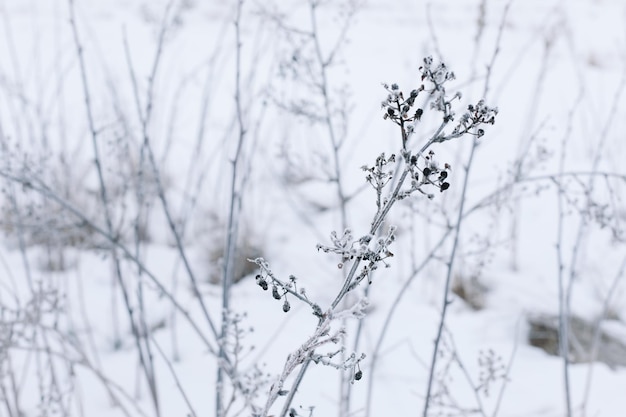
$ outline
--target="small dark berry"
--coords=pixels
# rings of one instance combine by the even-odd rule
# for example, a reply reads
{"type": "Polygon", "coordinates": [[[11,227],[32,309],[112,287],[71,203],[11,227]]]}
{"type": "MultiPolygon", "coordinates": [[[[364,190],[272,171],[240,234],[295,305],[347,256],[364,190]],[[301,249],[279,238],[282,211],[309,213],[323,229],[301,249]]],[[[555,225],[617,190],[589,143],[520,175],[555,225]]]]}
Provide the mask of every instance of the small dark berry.
{"type": "Polygon", "coordinates": [[[448,189],[450,185],[448,182],[443,182],[445,183],[442,183],[440,187],[440,191],[442,192],[448,189]]]}
{"type": "Polygon", "coordinates": [[[283,304],[282,308],[284,312],[288,312],[290,309],[290,305],[287,299],[285,299],[283,304]]]}
{"type": "Polygon", "coordinates": [[[393,116],[395,114],[395,110],[393,108],[389,107],[388,109],[387,107],[387,113],[389,116],[393,116]]]}
{"type": "Polygon", "coordinates": [[[414,90],[411,91],[410,96],[410,97],[414,98],[418,96],[418,91],[414,89],[414,90]]]}
{"type": "Polygon", "coordinates": [[[423,113],[423,110],[420,108],[419,107],[416,111],[415,115],[415,119],[417,120],[421,120],[420,119],[423,113]]]}
{"type": "Polygon", "coordinates": [[[277,287],[275,286],[273,286],[272,290],[272,294],[273,298],[279,300],[281,299],[281,295],[280,295],[277,287]]]}
{"type": "Polygon", "coordinates": [[[411,165],[416,165],[417,163],[417,156],[413,155],[412,157],[411,155],[410,161],[411,165]]]}
{"type": "Polygon", "coordinates": [[[423,169],[423,173],[425,176],[429,176],[431,173],[432,172],[430,168],[426,167],[423,169]]]}
{"type": "Polygon", "coordinates": [[[441,171],[443,172],[440,172],[439,179],[442,180],[446,179],[448,175],[449,174],[445,171],[441,171]]]}
{"type": "Polygon", "coordinates": [[[357,380],[357,381],[362,379],[363,374],[361,370],[358,370],[355,374],[354,379],[357,380]]]}
{"type": "Polygon", "coordinates": [[[408,105],[404,105],[402,108],[402,110],[405,114],[406,113],[409,111],[410,107],[408,105]]]}
{"type": "Polygon", "coordinates": [[[484,131],[483,129],[478,129],[477,134],[477,135],[479,138],[483,136],[485,132],[484,131]]]}
{"type": "Polygon", "coordinates": [[[257,274],[255,278],[257,282],[257,283],[263,290],[267,290],[268,288],[268,284],[266,280],[264,279],[262,275],[258,274],[257,274]]]}

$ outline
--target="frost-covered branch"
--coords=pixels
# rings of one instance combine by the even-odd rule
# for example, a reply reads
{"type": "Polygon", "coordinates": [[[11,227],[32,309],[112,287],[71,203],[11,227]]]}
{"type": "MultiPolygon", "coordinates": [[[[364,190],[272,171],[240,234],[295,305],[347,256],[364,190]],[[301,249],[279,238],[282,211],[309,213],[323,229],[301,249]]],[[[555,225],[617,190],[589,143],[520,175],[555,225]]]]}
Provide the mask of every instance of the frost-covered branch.
{"type": "MultiPolygon", "coordinates": [[[[380,155],[373,166],[365,166],[366,180],[376,191],[376,209],[368,234],[355,238],[351,230],[346,228],[340,236],[336,231],[331,232],[330,245],[318,244],[317,249],[339,257],[338,268],[350,267],[336,296],[328,308],[324,310],[306,296],[295,291],[295,276],[288,282],[276,278],[263,258],[254,260],[261,269],[261,273],[257,276],[257,284],[267,291],[271,284],[273,297],[283,301],[283,311],[288,312],[290,308],[287,299],[288,294],[309,305],[319,321],[315,331],[308,341],[288,357],[281,374],[271,388],[266,405],[260,416],[266,417],[272,405],[280,395],[287,379],[298,366],[306,364],[298,375],[297,381],[301,380],[309,361],[316,359],[315,349],[330,342],[336,343],[335,336],[329,336],[331,321],[345,315],[335,311],[347,294],[359,286],[366,277],[372,285],[371,273],[378,268],[380,263],[389,266],[385,260],[393,256],[390,247],[395,240],[395,227],[390,226],[382,236],[377,237],[395,202],[411,197],[417,191],[431,198],[435,197],[426,189],[438,188],[442,193],[451,186],[447,180],[450,167],[447,163],[441,168],[432,150],[426,153],[433,144],[442,143],[468,135],[474,136],[473,150],[479,138],[485,135],[481,125],[494,123],[497,109],[488,107],[483,100],[467,107],[452,130],[447,129],[448,125],[456,119],[451,101],[461,97],[457,92],[451,100],[446,94],[445,84],[455,77],[444,64],[434,65],[432,58],[426,58],[420,70],[422,85],[415,89],[405,98],[398,85],[385,86],[388,92],[387,99],[383,102],[384,118],[390,120],[401,129],[401,157],[380,155]],[[441,113],[440,125],[416,152],[411,152],[415,124],[420,122],[425,113],[441,113]],[[419,108],[415,109],[416,99],[421,94],[427,94],[431,105],[427,112],[419,108]],[[401,175],[389,191],[394,169],[401,175]],[[410,187],[405,185],[410,178],[410,187]]],[[[362,372],[359,368],[356,374],[352,381],[362,378],[362,372]]],[[[459,210],[459,222],[463,212],[463,204],[459,210]]],[[[361,315],[351,311],[352,316],[357,318],[361,315]]],[[[466,190],[468,179],[466,175],[464,186],[466,190]]],[[[316,360],[322,364],[327,361],[316,360]]],[[[289,402],[294,398],[290,395],[289,402]]]]}

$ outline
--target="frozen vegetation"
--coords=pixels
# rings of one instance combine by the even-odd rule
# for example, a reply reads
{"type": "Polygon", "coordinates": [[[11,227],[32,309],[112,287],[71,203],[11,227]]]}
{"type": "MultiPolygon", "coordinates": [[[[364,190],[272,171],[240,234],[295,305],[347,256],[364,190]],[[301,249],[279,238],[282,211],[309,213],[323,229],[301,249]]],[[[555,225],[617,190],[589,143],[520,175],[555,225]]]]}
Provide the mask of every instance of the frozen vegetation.
{"type": "Polygon", "coordinates": [[[626,70],[625,3],[615,0],[538,1],[448,0],[435,2],[342,0],[203,1],[193,0],[4,0],[0,12],[0,417],[61,416],[370,417],[403,416],[561,417],[622,416],[626,409],[626,186],[624,126],[626,70]]]}

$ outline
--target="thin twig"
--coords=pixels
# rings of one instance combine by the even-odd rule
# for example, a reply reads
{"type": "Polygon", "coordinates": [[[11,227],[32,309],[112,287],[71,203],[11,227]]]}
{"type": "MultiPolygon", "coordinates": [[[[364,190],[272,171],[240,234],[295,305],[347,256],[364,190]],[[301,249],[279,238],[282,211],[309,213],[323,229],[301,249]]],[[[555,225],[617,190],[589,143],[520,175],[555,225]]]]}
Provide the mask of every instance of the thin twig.
{"type": "Polygon", "coordinates": [[[465,176],[463,185],[460,196],[460,205],[454,231],[454,238],[451,251],[447,265],[447,270],[444,291],[444,298],[440,315],[440,320],[434,345],[433,353],[431,361],[424,407],[423,412],[423,417],[428,417],[428,412],[436,364],[447,311],[448,306],[451,302],[449,299],[449,290],[452,278],[453,267],[456,253],[458,247],[464,208],[466,200],[466,194],[468,189],[470,168],[472,164],[475,152],[478,145],[478,139],[474,139],[471,148],[467,163],[465,167],[465,176]]]}
{"type": "MultiPolygon", "coordinates": [[[[241,34],[241,25],[243,0],[238,0],[234,22],[235,32],[235,96],[236,116],[238,131],[238,136],[235,153],[231,163],[230,203],[226,233],[226,238],[224,254],[224,265],[222,279],[222,320],[221,331],[218,341],[219,349],[218,358],[221,361],[228,357],[224,347],[226,335],[228,331],[228,324],[227,315],[230,310],[230,292],[234,277],[234,267],[237,254],[237,241],[242,200],[241,190],[238,189],[238,168],[246,134],[242,104],[241,92],[241,51],[242,47],[241,34]]],[[[216,417],[224,417],[226,412],[223,404],[224,388],[224,368],[218,364],[216,382],[216,417]]]]}
{"type": "Polygon", "coordinates": [[[191,417],[195,417],[199,416],[194,409],[183,387],[171,362],[167,357],[159,345],[155,340],[153,335],[150,335],[151,338],[154,345],[169,369],[171,374],[175,381],[177,387],[186,404],[189,409],[191,417]]]}
{"type": "MultiPolygon", "coordinates": [[[[70,8],[70,23],[77,52],[79,62],[83,91],[88,122],[93,147],[94,157],[98,177],[100,192],[100,198],[104,208],[103,208],[108,235],[115,236],[107,193],[107,189],[103,174],[98,143],[98,136],[93,115],[86,67],[83,49],[80,39],[75,18],[74,0],[68,0],[70,8]]],[[[114,261],[116,276],[122,292],[125,304],[129,317],[141,365],[150,389],[151,397],[157,416],[160,416],[160,410],[156,385],[156,379],[154,373],[154,367],[145,356],[142,346],[139,330],[135,321],[134,314],[130,301],[126,286],[122,278],[120,262],[117,256],[116,250],[112,248],[112,256],[114,261]]]]}
{"type": "Polygon", "coordinates": [[[37,192],[46,198],[50,199],[55,202],[82,221],[85,227],[89,228],[107,240],[111,244],[119,249],[125,257],[136,265],[141,268],[142,273],[146,274],[162,295],[166,297],[186,319],[195,332],[204,343],[205,347],[213,354],[217,354],[216,350],[197,324],[186,310],[148,268],[142,263],[140,259],[136,258],[133,252],[129,249],[117,238],[113,236],[90,219],[70,203],[61,198],[42,182],[39,180],[31,180],[24,178],[17,177],[10,173],[0,170],[0,176],[16,182],[27,188],[37,192]]]}

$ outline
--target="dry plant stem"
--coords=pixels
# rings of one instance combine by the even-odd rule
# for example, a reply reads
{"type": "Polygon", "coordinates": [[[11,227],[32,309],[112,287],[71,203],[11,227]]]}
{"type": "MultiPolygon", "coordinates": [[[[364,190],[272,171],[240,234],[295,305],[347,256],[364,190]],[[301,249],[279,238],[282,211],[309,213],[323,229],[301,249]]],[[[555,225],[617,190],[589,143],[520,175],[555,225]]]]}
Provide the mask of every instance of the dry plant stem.
{"type": "MultiPolygon", "coordinates": [[[[126,417],[130,417],[134,415],[139,415],[143,417],[149,417],[137,404],[137,400],[133,397],[114,381],[106,377],[104,373],[92,365],[82,351],[76,345],[70,345],[80,357],[74,358],[65,352],[61,352],[54,350],[46,350],[40,347],[33,347],[16,345],[11,348],[29,353],[36,352],[46,352],[49,356],[58,358],[75,367],[82,367],[92,372],[95,377],[99,380],[109,395],[115,406],[119,408],[126,417]],[[120,394],[126,401],[134,407],[135,413],[131,414],[119,397],[116,392],[120,394]]],[[[56,333],[56,329],[43,329],[47,331],[50,330],[56,333]]],[[[57,336],[62,339],[62,335],[57,336]]]]}
{"type": "Polygon", "coordinates": [[[432,14],[432,2],[428,2],[426,5],[426,13],[427,23],[430,35],[432,42],[433,48],[435,51],[437,58],[441,61],[445,61],[442,53],[440,47],[437,34],[433,23],[432,14]]]}
{"type": "MultiPolygon", "coordinates": [[[[311,33],[315,47],[316,58],[320,66],[320,72],[321,80],[318,86],[322,95],[324,104],[324,122],[328,130],[329,137],[332,147],[332,151],[334,175],[332,179],[336,184],[336,191],[340,209],[342,230],[347,227],[346,199],[346,195],[343,189],[342,174],[339,154],[342,143],[337,136],[334,128],[330,106],[329,85],[327,77],[327,68],[332,62],[334,52],[328,57],[324,59],[319,39],[317,23],[316,10],[318,4],[318,0],[310,0],[311,33]]],[[[342,36],[338,39],[337,48],[341,41],[347,30],[348,24],[343,26],[342,36]]]]}
{"type": "MultiPolygon", "coordinates": [[[[398,199],[398,196],[407,177],[411,171],[407,163],[391,195],[388,200],[376,214],[370,230],[370,235],[375,235],[379,229],[392,207],[398,199]]],[[[353,283],[353,279],[360,264],[360,259],[354,261],[350,270],[346,277],[342,288],[331,305],[331,309],[334,310],[350,289],[353,283]]],[[[417,155],[421,155],[434,143],[439,141],[439,135],[447,124],[444,120],[437,130],[432,136],[430,140],[421,148],[417,155]]],[[[457,136],[449,135],[440,141],[451,140],[457,136]]],[[[403,144],[406,145],[406,141],[403,140],[403,144]]]]}
{"type": "MultiPolygon", "coordinates": [[[[0,382],[0,389],[3,395],[5,405],[9,414],[18,417],[24,415],[20,405],[20,387],[18,386],[15,374],[12,356],[8,352],[5,357],[6,358],[6,368],[3,373],[8,374],[10,385],[10,394],[4,384],[4,377],[0,382]],[[12,399],[13,405],[10,404],[12,399]]],[[[2,364],[3,368],[5,365],[2,364]]]]}
{"type": "MultiPolygon", "coordinates": [[[[208,64],[209,66],[204,84],[200,115],[196,141],[194,148],[192,160],[190,161],[186,176],[185,183],[183,190],[184,199],[180,217],[181,219],[179,230],[181,238],[185,238],[188,223],[187,220],[192,218],[192,213],[195,209],[202,186],[209,170],[198,168],[206,166],[201,161],[202,151],[205,140],[206,123],[209,113],[212,81],[213,81],[215,64],[220,48],[217,46],[208,64]],[[199,176],[196,181],[195,188],[192,192],[192,182],[194,173],[199,170],[199,176]]],[[[180,357],[179,350],[177,332],[177,322],[176,309],[172,308],[170,316],[170,329],[172,349],[172,355],[175,361],[180,357]]],[[[168,155],[173,136],[171,132],[177,111],[177,105],[172,111],[173,114],[170,123],[171,128],[166,143],[163,156],[160,162],[161,167],[165,164],[166,155],[168,155]]],[[[178,287],[178,277],[179,259],[177,259],[172,272],[172,293],[175,295],[178,287]]],[[[182,84],[177,93],[182,93],[182,84]]],[[[178,98],[174,101],[178,102],[178,98]]]]}
{"type": "Polygon", "coordinates": [[[79,314],[82,319],[84,328],[87,329],[86,333],[87,341],[94,359],[95,365],[96,367],[101,368],[102,367],[96,344],[94,337],[94,326],[92,326],[86,306],[85,301],[86,300],[83,285],[83,278],[80,273],[80,269],[77,267],[76,284],[78,296],[79,310],[79,314]]]}
{"type": "Polygon", "coordinates": [[[446,241],[453,229],[448,228],[431,250],[424,258],[421,264],[414,269],[411,274],[406,280],[393,301],[382,326],[376,343],[371,355],[369,372],[366,408],[366,417],[370,417],[372,399],[374,394],[373,385],[376,380],[375,375],[376,368],[384,339],[389,328],[394,314],[402,299],[408,292],[408,288],[413,281],[430,262],[435,259],[436,254],[446,241]]]}
{"type": "MultiPolygon", "coordinates": [[[[63,397],[61,392],[59,380],[58,371],[50,355],[51,349],[47,335],[44,331],[42,334],[43,343],[45,348],[47,364],[47,368],[49,368],[50,381],[49,384],[49,390],[55,393],[51,393],[51,396],[58,396],[59,399],[63,397]]],[[[61,409],[61,414],[65,417],[69,416],[69,410],[68,406],[64,404],[62,400],[58,400],[58,404],[61,409]]],[[[57,311],[57,317],[58,315],[58,309],[57,311]]],[[[70,378],[74,378],[71,375],[70,378]]]]}
{"type": "MultiPolygon", "coordinates": [[[[343,22],[340,32],[327,54],[323,52],[318,25],[318,9],[320,2],[316,0],[308,0],[309,9],[310,31],[305,31],[285,26],[281,22],[277,22],[282,28],[290,32],[309,37],[313,45],[313,56],[311,60],[313,65],[307,65],[306,74],[308,80],[313,87],[313,94],[320,94],[323,105],[323,113],[319,119],[326,129],[331,149],[331,165],[328,180],[335,184],[335,189],[340,219],[339,230],[344,230],[348,227],[347,210],[347,204],[350,198],[346,195],[341,164],[341,150],[345,140],[345,135],[339,134],[333,121],[332,102],[328,70],[334,62],[336,54],[344,41],[351,23],[354,11],[350,11],[343,22]]],[[[351,384],[347,383],[348,379],[345,372],[340,372],[339,416],[348,415],[349,408],[351,384]]],[[[287,413],[299,385],[310,363],[309,358],[301,368],[283,407],[283,414],[287,413]]],[[[345,279],[347,271],[342,270],[345,279]]],[[[342,352],[342,357],[346,354],[342,352]]]]}
{"type": "MultiPolygon", "coordinates": [[[[584,215],[580,216],[576,237],[572,249],[567,285],[565,288],[564,275],[565,268],[562,256],[562,233],[564,213],[563,202],[565,192],[557,183],[558,195],[558,208],[559,212],[557,252],[559,272],[559,327],[560,333],[559,341],[560,353],[563,358],[567,416],[572,417],[571,391],[569,377],[569,318],[574,284],[578,277],[578,258],[582,248],[584,237],[588,230],[589,219],[584,215]]],[[[611,126],[615,118],[622,94],[626,85],[626,65],[623,70],[620,84],[616,90],[606,123],[600,133],[599,141],[595,149],[595,153],[591,167],[591,172],[597,172],[611,126]]],[[[591,198],[595,185],[596,176],[591,174],[585,187],[585,194],[588,206],[591,202],[591,198]]],[[[565,144],[564,140],[560,166],[560,173],[564,171],[565,144]]]]}
{"type": "MultiPolygon", "coordinates": [[[[596,152],[592,161],[590,172],[595,173],[598,169],[611,126],[615,118],[626,83],[626,65],[625,65],[620,83],[616,90],[606,123],[600,133],[598,145],[594,148],[596,152]]],[[[577,271],[578,256],[580,252],[589,221],[586,216],[581,216],[579,222],[575,242],[572,249],[572,253],[569,278],[565,299],[568,309],[571,304],[571,298],[573,290],[573,285],[577,278],[578,269],[577,271]]],[[[587,177],[587,183],[585,189],[585,195],[588,205],[591,201],[591,196],[595,187],[595,183],[596,175],[591,175],[587,177]]]]}
{"type": "MultiPolygon", "coordinates": [[[[157,188],[159,198],[170,229],[175,239],[176,245],[192,285],[193,292],[196,298],[199,303],[204,316],[216,340],[219,339],[219,335],[200,292],[198,283],[187,257],[182,241],[181,237],[177,229],[168,204],[152,148],[150,144],[150,137],[147,130],[147,120],[142,114],[141,108],[138,108],[139,117],[143,125],[143,132],[144,146],[148,155],[148,160],[152,168],[157,188]]],[[[160,59],[165,28],[166,27],[162,27],[159,44],[153,67],[151,78],[151,83],[153,82],[160,59]]],[[[134,76],[134,72],[130,58],[130,54],[127,47],[126,52],[129,69],[134,86],[134,93],[136,97],[136,103],[139,103],[138,90],[134,76]]],[[[146,115],[149,115],[152,107],[152,94],[149,93],[148,100],[146,104],[146,115]]]]}
{"type": "MultiPolygon", "coordinates": [[[[567,416],[571,417],[572,413],[571,394],[569,371],[569,303],[565,294],[563,250],[563,226],[565,214],[563,204],[565,197],[565,192],[562,188],[559,183],[554,180],[557,186],[557,207],[558,213],[556,250],[557,262],[559,319],[559,351],[560,355],[563,359],[563,377],[565,393],[565,400],[567,416]]],[[[568,121],[567,128],[562,140],[561,149],[561,154],[559,162],[559,173],[562,174],[564,170],[566,153],[571,136],[571,131],[573,126],[573,122],[577,107],[581,103],[583,96],[582,88],[579,92],[578,97],[568,115],[568,121]]]]}
{"type": "MultiPolygon", "coordinates": [[[[100,189],[100,197],[103,205],[106,225],[108,234],[114,236],[111,213],[109,208],[106,185],[104,180],[99,152],[97,132],[92,112],[91,101],[87,77],[87,72],[83,52],[83,47],[80,40],[75,19],[74,0],[69,0],[70,12],[70,22],[79,60],[80,70],[87,115],[94,153],[94,160],[96,167],[100,189]]],[[[153,363],[150,362],[143,350],[139,331],[134,316],[134,311],[131,305],[127,289],[122,277],[120,262],[115,249],[113,247],[112,254],[114,262],[116,276],[123,294],[124,301],[129,317],[135,342],[138,352],[140,362],[150,389],[151,397],[157,416],[160,416],[160,410],[153,363]]]]}
{"type": "Polygon", "coordinates": [[[521,322],[521,318],[519,318],[516,327],[516,335],[513,348],[510,357],[505,373],[505,378],[503,382],[497,398],[496,403],[493,410],[492,417],[497,417],[502,401],[507,384],[511,380],[507,377],[510,375],[514,360],[516,356],[517,351],[519,344],[519,331],[521,322]]]}
{"type": "MultiPolygon", "coordinates": [[[[353,343],[352,352],[357,352],[362,341],[362,337],[364,332],[365,326],[365,317],[358,321],[353,343]]],[[[352,384],[347,384],[348,386],[347,390],[348,398],[347,396],[348,405],[350,405],[352,389],[352,384]]],[[[366,286],[363,292],[363,296],[365,299],[369,299],[370,291],[370,286],[366,286]]],[[[348,410],[348,416],[349,414],[349,408],[348,410]]],[[[352,376],[350,374],[350,379],[352,376]]],[[[344,328],[346,327],[344,324],[344,328]]]]}
{"type": "Polygon", "coordinates": [[[424,407],[423,412],[423,417],[428,417],[428,411],[434,377],[435,369],[442,335],[448,306],[451,302],[449,299],[449,291],[452,275],[455,257],[458,246],[464,208],[466,200],[466,194],[468,187],[470,170],[475,152],[478,145],[478,139],[474,138],[472,144],[469,157],[465,169],[465,176],[460,197],[460,205],[454,231],[454,237],[451,254],[447,263],[447,270],[444,291],[444,297],[438,330],[434,345],[433,354],[431,361],[424,407]]]}
{"type": "Polygon", "coordinates": [[[497,38],[496,39],[493,53],[491,57],[491,60],[487,66],[484,88],[483,93],[483,97],[486,97],[490,90],[491,84],[491,77],[493,68],[495,64],[496,59],[500,52],[500,46],[502,43],[502,38],[506,24],[506,20],[512,4],[514,0],[509,0],[504,8],[498,30],[497,38]]]}
{"type": "Polygon", "coordinates": [[[6,409],[8,416],[11,417],[18,415],[19,411],[14,412],[10,402],[10,395],[8,392],[4,383],[4,381],[0,381],[0,394],[1,392],[3,399],[4,397],[4,405],[6,409]]]}
{"type": "MultiPolygon", "coordinates": [[[[137,259],[141,259],[141,226],[144,215],[144,201],[145,203],[143,171],[144,159],[144,146],[141,146],[139,166],[135,188],[135,193],[137,204],[137,211],[134,222],[135,244],[135,255],[137,259]]],[[[141,267],[137,268],[137,295],[139,310],[139,316],[138,320],[141,327],[142,333],[145,337],[146,352],[152,367],[154,368],[152,351],[150,345],[150,340],[149,338],[150,332],[146,322],[146,318],[144,304],[143,281],[141,267]]],[[[123,37],[124,41],[125,51],[129,51],[125,29],[123,37]]],[[[144,225],[144,231],[147,230],[147,219],[144,225]]],[[[141,123],[145,130],[146,122],[141,123]]],[[[133,85],[136,85],[136,81],[133,78],[133,85]]],[[[137,94],[134,99],[138,100],[137,94]]],[[[147,120],[150,115],[146,115],[147,120]]],[[[148,217],[146,212],[145,217],[148,217]]]]}
{"type": "Polygon", "coordinates": [[[183,398],[189,409],[190,414],[188,415],[191,417],[197,417],[199,416],[195,411],[190,401],[183,388],[175,370],[171,362],[167,357],[159,345],[155,340],[153,335],[151,335],[152,341],[157,350],[166,364],[171,374],[175,381],[178,390],[183,398]]]}
{"type": "Polygon", "coordinates": [[[185,318],[194,331],[203,342],[208,351],[213,354],[217,354],[216,350],[195,321],[191,317],[182,305],[172,295],[146,266],[118,239],[96,224],[88,218],[79,210],[53,192],[49,187],[37,180],[31,180],[14,176],[13,174],[0,170],[0,176],[20,184],[25,187],[41,194],[45,197],[54,201],[66,210],[83,222],[84,226],[89,228],[110,242],[113,246],[118,248],[126,258],[138,266],[157,288],[176,308],[185,318]]]}
{"type": "Polygon", "coordinates": [[[8,194],[12,210],[16,218],[17,227],[18,245],[21,256],[25,274],[31,294],[34,290],[32,275],[29,261],[26,252],[26,245],[24,237],[24,232],[22,216],[18,206],[17,198],[15,192],[13,184],[9,184],[8,194]]]}
{"type": "Polygon", "coordinates": [[[474,38],[474,47],[470,61],[472,64],[473,62],[470,78],[472,80],[476,78],[477,70],[477,65],[479,62],[478,56],[484,33],[486,25],[487,7],[487,0],[481,0],[478,6],[477,30],[476,34],[474,38]]]}
{"type": "MultiPolygon", "coordinates": [[[[322,339],[323,335],[327,334],[330,328],[331,318],[327,317],[321,320],[315,331],[304,344],[293,353],[289,355],[284,365],[282,373],[276,382],[272,385],[264,408],[261,414],[262,417],[267,417],[270,409],[283,389],[283,384],[292,372],[299,366],[307,368],[310,357],[317,347],[325,343],[322,339]]],[[[297,387],[302,379],[306,370],[301,372],[295,386],[297,387]]],[[[289,403],[286,403],[285,408],[289,408],[289,403]]],[[[292,394],[291,399],[294,399],[292,394]]]]}
{"type": "Polygon", "coordinates": [[[285,417],[289,411],[291,403],[292,403],[295,395],[297,391],[312,360],[308,358],[301,367],[289,392],[286,399],[280,414],[280,417],[285,417]]]}
{"type": "MultiPolygon", "coordinates": [[[[143,174],[143,169],[145,157],[145,150],[148,150],[153,167],[160,198],[162,194],[162,187],[157,169],[154,163],[154,157],[151,152],[148,134],[148,128],[151,118],[153,105],[154,83],[163,49],[163,45],[167,27],[167,22],[173,1],[170,1],[167,5],[165,10],[157,44],[157,49],[149,79],[149,83],[147,91],[145,114],[142,115],[136,79],[130,63],[130,57],[126,33],[124,33],[124,47],[131,74],[134,95],[138,114],[142,127],[142,132],[144,140],[141,147],[140,152],[139,170],[136,188],[137,208],[137,214],[135,220],[135,245],[136,257],[140,260],[140,226],[142,217],[144,202],[144,196],[143,189],[144,185],[143,174]]],[[[151,332],[146,322],[143,289],[143,285],[141,268],[138,268],[137,298],[138,298],[139,313],[138,322],[141,327],[147,356],[151,368],[154,373],[154,359],[151,344],[152,340],[151,336],[151,332]]],[[[166,212],[166,216],[169,218],[169,213],[166,212]]],[[[167,206],[163,207],[167,212],[167,206]]]]}
{"type": "MultiPolygon", "coordinates": [[[[370,229],[370,234],[375,236],[389,212],[393,206],[397,201],[403,185],[407,178],[411,172],[411,166],[405,162],[405,166],[388,200],[376,213],[370,229]]],[[[359,281],[353,281],[361,261],[358,257],[353,263],[335,300],[331,303],[330,312],[334,311],[345,296],[359,281]]],[[[416,155],[423,155],[426,150],[435,143],[443,142],[460,137],[463,133],[440,136],[444,129],[448,123],[447,115],[450,110],[446,107],[443,120],[440,125],[427,142],[422,147],[416,155]]],[[[272,394],[272,390],[268,399],[264,413],[262,416],[266,416],[269,409],[277,397],[277,394],[272,394]]],[[[327,316],[321,319],[316,329],[316,333],[330,324],[330,318],[327,316]]],[[[291,374],[294,368],[288,368],[286,363],[284,372],[280,379],[282,381],[291,374]]],[[[403,149],[406,149],[406,139],[403,126],[400,126],[402,133],[402,139],[403,149]]],[[[294,388],[297,388],[302,379],[304,371],[301,376],[297,379],[294,388]]],[[[306,361],[311,360],[308,357],[306,361]]],[[[305,302],[310,303],[307,299],[305,302]]]]}
{"type": "MultiPolygon", "coordinates": [[[[536,81],[530,107],[524,125],[526,128],[522,133],[520,137],[518,150],[516,159],[517,163],[514,169],[514,177],[521,177],[522,162],[529,151],[533,136],[530,132],[533,128],[536,119],[537,111],[541,102],[544,82],[549,72],[548,62],[551,55],[553,42],[550,40],[544,40],[544,52],[536,81]]],[[[515,271],[519,268],[519,251],[518,242],[521,206],[519,199],[514,199],[514,206],[510,232],[511,248],[510,268],[515,271]]]]}
{"type": "MultiPolygon", "coordinates": [[[[9,107],[15,121],[16,136],[22,140],[29,139],[31,144],[35,144],[36,135],[33,127],[38,124],[31,118],[31,113],[29,110],[29,101],[22,96],[19,101],[19,110],[13,105],[13,101],[9,101],[9,107]],[[18,114],[27,120],[25,126],[21,126],[16,116],[18,114]],[[23,133],[24,129],[28,133],[23,133]]],[[[25,91],[24,71],[23,71],[18,58],[17,49],[14,35],[9,17],[9,11],[4,7],[1,12],[2,14],[3,25],[5,30],[4,36],[7,41],[8,50],[11,64],[13,68],[13,76],[16,90],[21,92],[25,91]]]]}
{"type": "MultiPolygon", "coordinates": [[[[423,417],[428,417],[428,410],[439,347],[446,316],[447,307],[451,301],[449,299],[449,291],[451,280],[454,260],[459,241],[461,226],[464,215],[464,209],[469,180],[470,171],[476,149],[479,144],[478,139],[475,137],[472,142],[470,153],[465,169],[465,176],[460,197],[461,201],[455,226],[455,234],[452,249],[447,266],[447,273],[444,290],[444,297],[438,330],[433,351],[428,380],[427,390],[423,412],[423,417]]],[[[512,0],[510,0],[505,7],[499,27],[494,50],[491,60],[487,67],[487,71],[483,93],[483,98],[487,97],[490,87],[491,76],[494,64],[499,52],[506,19],[512,0]]]]}
{"type": "Polygon", "coordinates": [[[226,412],[224,404],[224,369],[221,363],[227,361],[227,354],[224,347],[229,325],[227,316],[230,309],[230,294],[231,286],[234,280],[234,265],[236,254],[236,245],[238,233],[239,220],[242,202],[241,190],[238,190],[238,169],[246,132],[243,117],[241,94],[241,52],[242,46],[240,26],[243,0],[238,0],[234,22],[235,32],[235,100],[238,135],[235,154],[231,162],[232,167],[231,176],[230,200],[224,256],[224,267],[222,279],[222,319],[221,332],[218,341],[219,349],[216,382],[216,417],[224,417],[226,412]]]}
{"type": "Polygon", "coordinates": [[[484,417],[487,417],[483,403],[482,399],[480,396],[479,389],[480,387],[475,384],[472,378],[460,357],[452,334],[446,326],[444,329],[448,335],[451,346],[452,353],[452,360],[458,365],[461,370],[466,381],[470,387],[473,393],[476,403],[478,407],[477,411],[484,417]]]}
{"type": "MultiPolygon", "coordinates": [[[[335,48],[329,56],[325,58],[321,47],[318,30],[316,10],[317,8],[317,0],[310,0],[311,33],[313,40],[316,58],[320,68],[320,75],[321,79],[318,87],[323,98],[324,108],[324,122],[328,131],[328,136],[331,142],[334,174],[332,180],[336,185],[336,191],[340,214],[340,230],[346,230],[348,226],[347,221],[347,198],[344,190],[340,158],[340,153],[343,140],[337,137],[332,118],[327,69],[331,65],[335,52],[340,45],[347,32],[349,25],[349,17],[343,26],[341,34],[337,41],[335,48]]],[[[339,417],[348,415],[350,406],[351,386],[348,382],[347,372],[340,370],[339,375],[340,380],[339,385],[340,394],[339,405],[339,417]]],[[[302,376],[308,367],[308,361],[306,365],[302,367],[302,376]]],[[[286,401],[284,409],[286,410],[291,401],[286,401]]],[[[345,279],[345,270],[342,271],[345,279]]],[[[342,352],[342,358],[346,354],[342,352]]],[[[345,327],[345,319],[343,325],[345,327]]]]}
{"type": "Polygon", "coordinates": [[[595,172],[585,171],[566,171],[568,172],[539,175],[523,178],[519,178],[518,180],[509,182],[493,191],[484,197],[469,210],[468,214],[479,209],[487,206],[493,203],[504,194],[510,192],[511,188],[528,183],[547,181],[550,181],[554,183],[558,180],[570,177],[575,179],[577,181],[581,181],[580,177],[588,177],[592,176],[599,177],[606,179],[612,178],[626,182],[626,174],[599,171],[595,172]]]}
{"type": "Polygon", "coordinates": [[[589,365],[581,407],[581,416],[586,417],[587,415],[587,408],[593,375],[594,366],[596,361],[600,345],[601,336],[602,334],[601,325],[605,318],[607,317],[610,306],[611,300],[616,291],[619,284],[624,275],[626,268],[626,257],[624,257],[620,267],[613,280],[608,290],[602,306],[602,310],[596,322],[592,341],[589,365]]]}
{"type": "MultiPolygon", "coordinates": [[[[9,202],[14,215],[15,215],[17,226],[18,245],[21,256],[25,274],[30,291],[33,293],[34,289],[32,275],[29,261],[26,252],[26,243],[24,237],[24,230],[21,210],[20,212],[17,199],[13,184],[9,184],[8,194],[9,202]]],[[[8,148],[4,134],[4,130],[0,123],[0,137],[2,141],[1,146],[2,151],[8,153],[8,148]]],[[[7,160],[7,169],[10,170],[9,160],[7,160]]],[[[6,10],[3,15],[6,20],[6,10]]],[[[14,113],[14,119],[18,119],[14,113]]],[[[9,45],[13,46],[11,41],[9,45]]],[[[17,57],[13,57],[14,61],[17,57]]]]}

